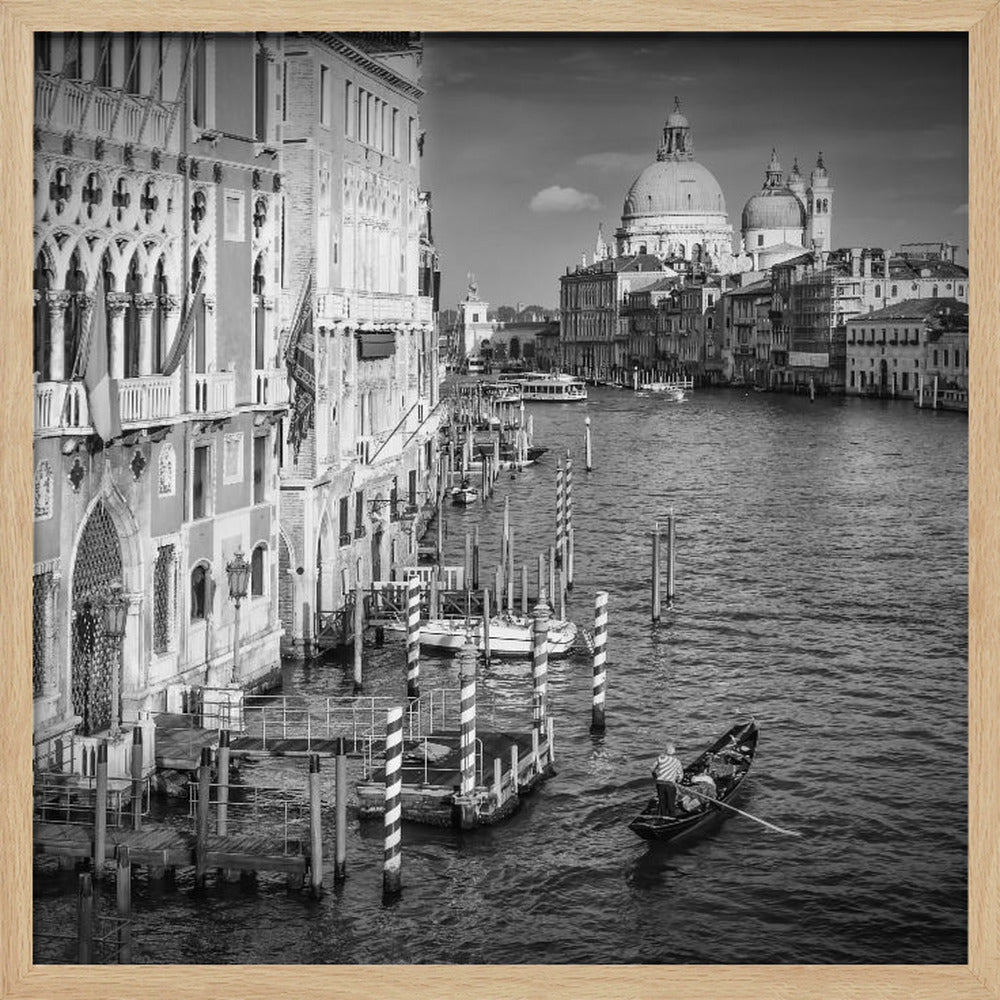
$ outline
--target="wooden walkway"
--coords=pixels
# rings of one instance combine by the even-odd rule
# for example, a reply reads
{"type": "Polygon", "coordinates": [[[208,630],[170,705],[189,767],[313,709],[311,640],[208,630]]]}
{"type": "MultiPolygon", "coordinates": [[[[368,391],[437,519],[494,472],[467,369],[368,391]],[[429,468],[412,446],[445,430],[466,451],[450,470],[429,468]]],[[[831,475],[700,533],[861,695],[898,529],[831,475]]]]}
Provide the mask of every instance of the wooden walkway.
{"type": "Polygon", "coordinates": [[[207,746],[215,749],[218,745],[218,728],[204,729],[195,727],[190,716],[178,715],[167,713],[160,713],[155,716],[156,727],[155,748],[155,761],[157,768],[181,771],[194,771],[199,766],[202,748],[207,746]]]}
{"type": "MultiPolygon", "coordinates": [[[[304,873],[308,867],[309,846],[297,840],[281,841],[248,835],[222,836],[210,834],[206,842],[205,866],[210,869],[217,868],[245,871],[269,871],[293,874],[304,873]]],[[[104,859],[114,861],[115,849],[120,843],[128,846],[131,863],[159,869],[196,866],[196,838],[194,834],[165,828],[152,828],[138,831],[108,830],[104,859]]],[[[33,830],[33,844],[35,854],[66,858],[92,858],[94,849],[92,828],[78,825],[36,823],[33,830]]]]}

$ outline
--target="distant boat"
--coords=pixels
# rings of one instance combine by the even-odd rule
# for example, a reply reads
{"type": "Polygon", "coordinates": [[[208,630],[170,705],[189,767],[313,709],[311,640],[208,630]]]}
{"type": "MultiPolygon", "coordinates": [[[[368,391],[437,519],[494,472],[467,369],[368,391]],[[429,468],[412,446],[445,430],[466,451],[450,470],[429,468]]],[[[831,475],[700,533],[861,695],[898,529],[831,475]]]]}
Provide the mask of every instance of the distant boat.
{"type": "MultiPolygon", "coordinates": [[[[472,618],[468,622],[464,619],[435,619],[420,622],[420,642],[422,647],[457,653],[470,637],[479,651],[486,651],[482,618],[472,618]]],[[[533,652],[533,619],[527,616],[504,614],[490,618],[489,634],[491,655],[528,657],[533,652]]],[[[570,621],[550,620],[548,624],[548,657],[567,655],[573,646],[577,631],[576,624],[570,621]]],[[[402,622],[387,625],[386,630],[406,634],[406,624],[402,622]]]]}
{"type": "Polygon", "coordinates": [[[450,498],[455,505],[465,506],[473,504],[479,499],[479,490],[474,487],[466,485],[453,487],[450,492],[450,498]]]}
{"type": "Polygon", "coordinates": [[[686,398],[686,393],[684,388],[674,383],[658,382],[649,383],[642,387],[647,390],[664,396],[673,400],[680,401],[686,398]]]}
{"type": "Polygon", "coordinates": [[[568,402],[585,401],[587,397],[586,383],[581,379],[565,374],[526,373],[518,376],[505,376],[505,380],[515,381],[520,387],[522,399],[526,402],[568,402]]]}

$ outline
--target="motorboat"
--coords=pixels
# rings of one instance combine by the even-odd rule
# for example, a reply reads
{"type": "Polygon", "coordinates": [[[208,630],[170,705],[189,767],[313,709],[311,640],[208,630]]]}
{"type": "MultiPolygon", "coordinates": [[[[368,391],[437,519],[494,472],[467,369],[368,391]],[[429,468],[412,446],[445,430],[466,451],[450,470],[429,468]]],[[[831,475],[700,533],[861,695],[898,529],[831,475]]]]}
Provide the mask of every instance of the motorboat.
{"type": "MultiPolygon", "coordinates": [[[[468,618],[421,620],[419,634],[421,647],[456,653],[471,639],[481,653],[485,650],[485,636],[482,617],[468,618]]],[[[490,654],[500,656],[527,657],[532,655],[534,622],[530,616],[502,614],[490,618],[489,625],[490,654]]],[[[550,619],[548,623],[547,656],[554,657],[566,655],[573,647],[577,631],[575,622],[550,619]]],[[[386,625],[387,631],[405,634],[407,626],[402,622],[386,625]]]]}

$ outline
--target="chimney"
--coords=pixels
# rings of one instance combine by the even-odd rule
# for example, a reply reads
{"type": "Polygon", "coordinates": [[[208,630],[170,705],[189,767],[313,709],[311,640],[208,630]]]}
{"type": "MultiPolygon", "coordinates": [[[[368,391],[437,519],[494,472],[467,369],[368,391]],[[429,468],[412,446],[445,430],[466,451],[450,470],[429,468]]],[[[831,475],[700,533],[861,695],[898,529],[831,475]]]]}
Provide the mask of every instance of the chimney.
{"type": "Polygon", "coordinates": [[[890,263],[892,255],[892,249],[886,248],[884,252],[884,276],[886,280],[889,280],[891,276],[890,271],[890,263]]]}
{"type": "Polygon", "coordinates": [[[862,271],[863,277],[868,278],[872,277],[872,259],[870,251],[867,250],[863,252],[862,259],[862,271]]]}
{"type": "Polygon", "coordinates": [[[851,248],[850,254],[851,256],[851,277],[860,277],[860,266],[861,248],[851,248]]]}

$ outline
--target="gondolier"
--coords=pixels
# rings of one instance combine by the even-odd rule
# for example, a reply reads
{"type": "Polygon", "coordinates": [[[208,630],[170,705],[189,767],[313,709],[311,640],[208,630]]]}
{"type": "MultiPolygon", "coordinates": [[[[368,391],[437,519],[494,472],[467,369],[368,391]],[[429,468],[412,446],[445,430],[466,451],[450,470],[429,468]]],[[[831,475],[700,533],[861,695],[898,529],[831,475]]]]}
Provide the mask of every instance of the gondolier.
{"type": "Polygon", "coordinates": [[[676,801],[677,791],[676,784],[683,775],[683,766],[677,756],[675,747],[672,742],[668,742],[656,760],[652,772],[656,786],[660,815],[671,816],[676,815],[676,801]]]}

